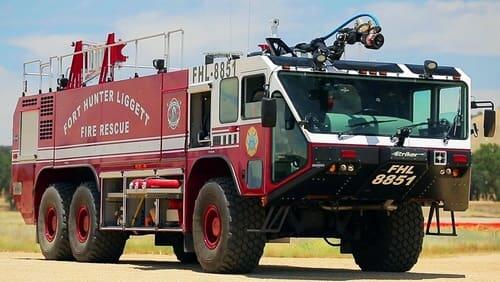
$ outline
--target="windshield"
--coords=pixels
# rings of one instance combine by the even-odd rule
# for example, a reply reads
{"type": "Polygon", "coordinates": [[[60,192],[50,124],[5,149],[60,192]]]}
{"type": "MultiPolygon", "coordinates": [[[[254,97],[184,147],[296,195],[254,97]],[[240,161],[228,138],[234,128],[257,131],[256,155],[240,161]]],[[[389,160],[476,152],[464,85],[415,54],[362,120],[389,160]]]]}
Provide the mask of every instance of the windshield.
{"type": "Polygon", "coordinates": [[[466,87],[463,82],[451,81],[437,81],[414,79],[402,79],[382,77],[369,77],[282,71],[278,76],[302,120],[300,122],[308,131],[316,133],[332,133],[336,134],[393,136],[397,130],[406,127],[411,129],[410,137],[435,138],[462,139],[467,138],[466,109],[466,87]]]}

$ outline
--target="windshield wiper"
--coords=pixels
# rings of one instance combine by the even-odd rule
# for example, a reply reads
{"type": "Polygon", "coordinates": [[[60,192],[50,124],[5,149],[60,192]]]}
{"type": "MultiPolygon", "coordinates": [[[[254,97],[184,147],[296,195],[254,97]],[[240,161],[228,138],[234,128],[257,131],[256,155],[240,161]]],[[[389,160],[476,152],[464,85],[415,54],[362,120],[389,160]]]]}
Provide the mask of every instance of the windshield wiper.
{"type": "Polygon", "coordinates": [[[455,136],[456,136],[458,127],[461,126],[462,126],[462,116],[460,112],[461,111],[458,111],[453,120],[453,123],[448,130],[444,135],[443,142],[446,143],[449,141],[450,137],[450,135],[455,136]]]}
{"type": "Polygon", "coordinates": [[[396,144],[396,146],[400,147],[403,146],[405,139],[410,136],[413,127],[414,128],[423,125],[429,125],[429,121],[424,122],[416,123],[405,126],[398,128],[392,138],[396,144]]]}
{"type": "Polygon", "coordinates": [[[352,134],[356,129],[365,127],[369,125],[376,124],[384,123],[389,122],[393,122],[398,120],[394,119],[391,119],[393,120],[373,120],[366,122],[357,123],[349,126],[351,129],[344,131],[338,133],[338,138],[340,139],[343,135],[352,134]]]}
{"type": "Polygon", "coordinates": [[[416,127],[423,125],[429,125],[429,122],[428,121],[424,122],[416,123],[401,127],[396,130],[400,130],[406,128],[410,129],[416,127]]]}

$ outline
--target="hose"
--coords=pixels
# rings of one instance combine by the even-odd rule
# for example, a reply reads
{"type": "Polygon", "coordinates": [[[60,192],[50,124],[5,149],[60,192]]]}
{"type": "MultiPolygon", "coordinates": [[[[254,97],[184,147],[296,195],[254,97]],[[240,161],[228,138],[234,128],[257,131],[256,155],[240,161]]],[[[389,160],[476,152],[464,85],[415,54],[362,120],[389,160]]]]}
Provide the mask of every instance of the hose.
{"type": "Polygon", "coordinates": [[[371,19],[372,19],[376,26],[380,26],[380,25],[377,19],[373,15],[366,13],[362,14],[359,14],[355,16],[354,16],[345,22],[330,33],[325,36],[321,37],[321,39],[326,40],[335,34],[343,28],[354,20],[355,20],[362,17],[368,17],[371,19]]]}

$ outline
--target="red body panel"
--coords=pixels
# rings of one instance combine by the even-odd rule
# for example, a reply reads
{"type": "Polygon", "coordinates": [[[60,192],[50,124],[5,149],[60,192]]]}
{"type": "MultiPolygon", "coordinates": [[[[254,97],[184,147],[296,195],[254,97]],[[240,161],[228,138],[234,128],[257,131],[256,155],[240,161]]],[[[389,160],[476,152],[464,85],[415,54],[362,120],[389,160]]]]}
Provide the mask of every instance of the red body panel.
{"type": "Polygon", "coordinates": [[[98,176],[100,172],[134,170],[138,167],[151,169],[176,168],[185,169],[186,165],[187,103],[187,71],[173,72],[73,89],[58,92],[20,98],[14,116],[13,122],[12,183],[22,182],[22,194],[15,196],[18,207],[27,223],[33,223],[35,218],[34,207],[36,179],[43,169],[79,166],[90,166],[98,176]],[[20,148],[21,112],[38,110],[40,126],[43,121],[48,121],[52,124],[49,136],[42,138],[42,132],[38,137],[38,153],[34,161],[23,161],[20,157],[20,148]],[[177,102],[176,109],[179,113],[177,123],[168,123],[168,112],[169,103],[174,97],[177,102]],[[46,111],[47,98],[51,96],[50,111],[46,111]]]}

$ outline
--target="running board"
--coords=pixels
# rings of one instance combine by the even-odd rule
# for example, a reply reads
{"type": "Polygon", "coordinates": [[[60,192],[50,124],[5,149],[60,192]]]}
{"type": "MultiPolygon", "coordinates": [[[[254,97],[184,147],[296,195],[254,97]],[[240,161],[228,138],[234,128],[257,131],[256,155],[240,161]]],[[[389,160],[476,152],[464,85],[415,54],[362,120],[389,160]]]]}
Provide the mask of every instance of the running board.
{"type": "Polygon", "coordinates": [[[457,236],[455,220],[454,211],[450,211],[450,215],[452,224],[452,229],[451,233],[445,233],[441,232],[441,226],[439,210],[444,208],[444,205],[441,205],[435,202],[434,201],[431,205],[429,212],[428,218],[427,220],[426,235],[441,236],[457,236]],[[434,216],[435,213],[436,221],[436,226],[437,232],[431,232],[430,229],[434,216]]]}

